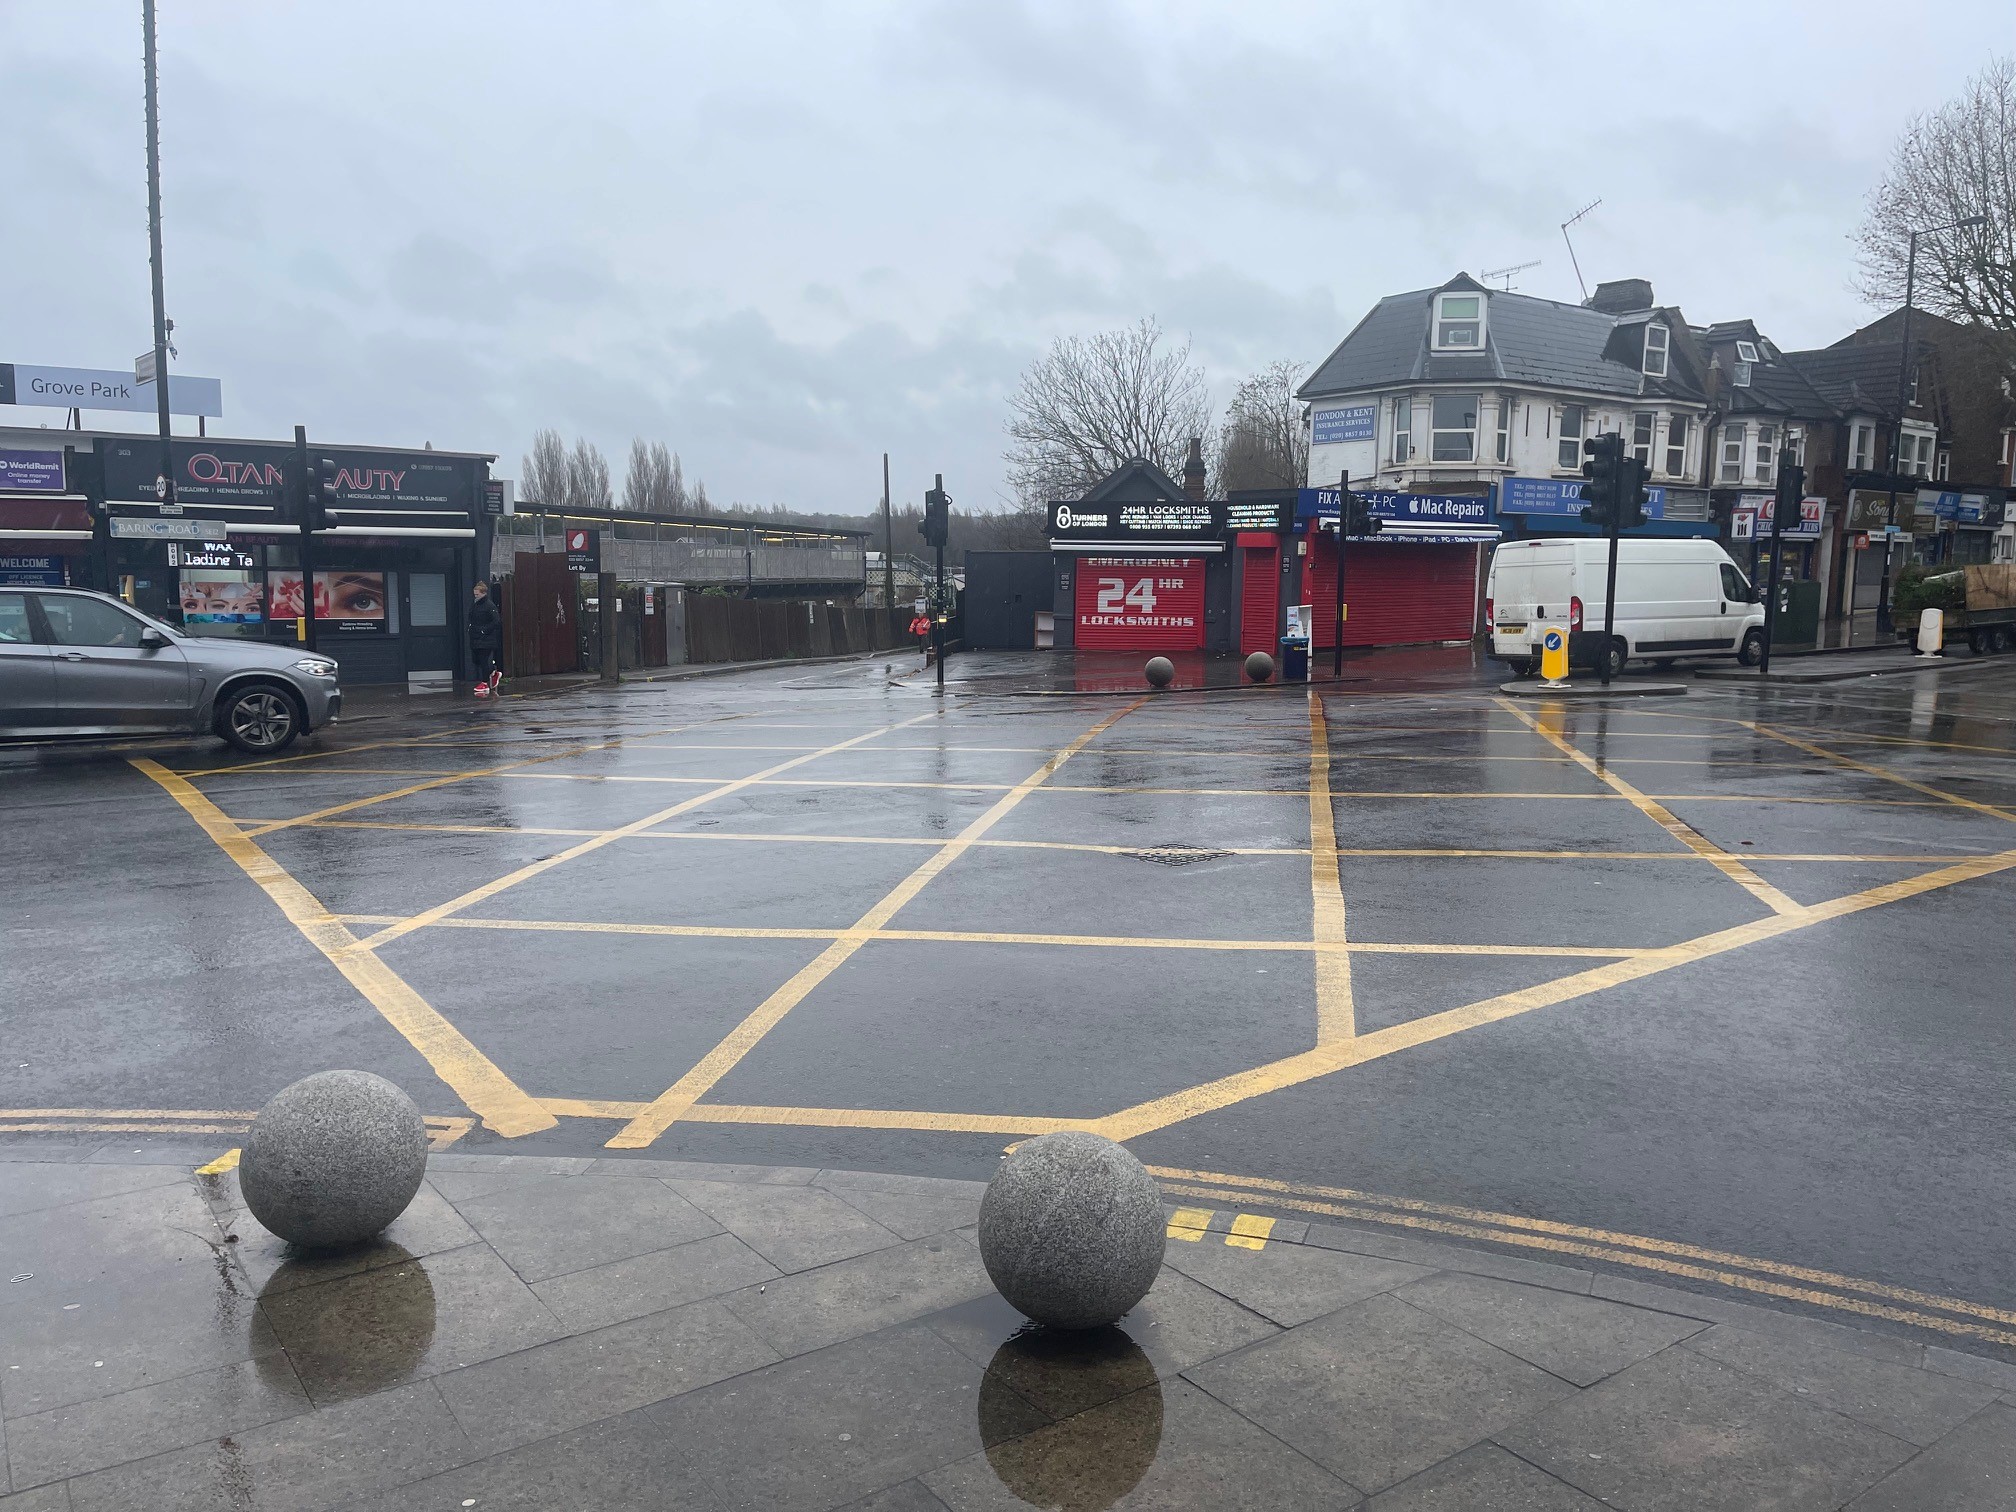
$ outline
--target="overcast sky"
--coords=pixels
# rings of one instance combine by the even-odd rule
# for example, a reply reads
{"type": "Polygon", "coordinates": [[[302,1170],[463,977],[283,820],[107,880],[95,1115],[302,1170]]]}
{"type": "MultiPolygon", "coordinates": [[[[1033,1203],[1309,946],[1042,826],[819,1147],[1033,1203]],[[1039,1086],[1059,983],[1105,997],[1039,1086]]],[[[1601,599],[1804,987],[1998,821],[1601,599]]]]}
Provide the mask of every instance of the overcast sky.
{"type": "MultiPolygon", "coordinates": [[[[227,435],[287,436],[495,451],[510,476],[536,427],[589,435],[620,465],[633,435],[669,442],[717,501],[857,511],[880,497],[880,452],[892,452],[897,497],[914,499],[938,470],[961,505],[999,502],[1005,401],[1024,365],[1052,338],[1154,318],[1194,347],[1221,401],[1241,374],[1278,357],[1314,366],[1379,295],[1534,259],[1521,292],[1579,298],[1559,222],[1600,196],[1575,242],[1588,281],[1640,275],[1696,322],[1750,316],[1785,347],[1827,344],[1870,317],[1853,292],[1852,231],[1899,127],[1952,95],[1989,54],[2016,48],[2016,8],[2006,0],[1697,4],[1110,3],[1106,0],[790,5],[497,0],[160,0],[167,299],[183,371],[223,380],[227,435]]],[[[0,361],[117,368],[150,344],[139,0],[0,0],[0,361]]],[[[61,424],[61,414],[19,409],[5,420],[61,424]]]]}

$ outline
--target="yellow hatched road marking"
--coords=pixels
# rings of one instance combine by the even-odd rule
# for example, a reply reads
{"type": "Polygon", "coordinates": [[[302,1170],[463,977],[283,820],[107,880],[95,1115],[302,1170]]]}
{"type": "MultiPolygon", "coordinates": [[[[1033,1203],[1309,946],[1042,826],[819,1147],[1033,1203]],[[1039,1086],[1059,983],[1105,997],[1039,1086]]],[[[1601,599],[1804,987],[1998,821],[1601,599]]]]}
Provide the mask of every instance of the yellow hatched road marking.
{"type": "MultiPolygon", "coordinates": [[[[862,934],[877,942],[1000,944],[1070,947],[1344,955],[1348,953],[1618,958],[1661,955],[1673,946],[1580,946],[1576,945],[1239,939],[1235,938],[1107,936],[881,928],[864,931],[859,925],[834,927],[687,925],[571,920],[473,918],[464,916],[435,920],[434,928],[701,938],[842,941],[862,934]]],[[[335,916],[344,925],[385,926],[403,922],[400,915],[348,913],[335,916]]]]}
{"type": "Polygon", "coordinates": [[[1090,741],[1146,701],[1137,699],[1093,726],[986,810],[872,907],[844,937],[838,939],[767,998],[698,1063],[606,1143],[613,1148],[646,1148],[740,1061],[793,1007],[857,952],[934,878],[1090,741]]]}
{"type": "Polygon", "coordinates": [[[647,830],[666,820],[746,788],[765,777],[797,767],[819,755],[847,748],[898,728],[903,728],[937,717],[936,712],[920,715],[837,743],[811,755],[800,756],[771,767],[748,778],[735,779],[626,825],[591,837],[551,857],[528,864],[507,875],[378,931],[362,943],[374,950],[413,931],[427,927],[562,864],[592,852],[612,842],[647,830]]]}
{"type": "MultiPolygon", "coordinates": [[[[1310,748],[1308,759],[1308,796],[1314,941],[1319,945],[1342,946],[1348,941],[1346,907],[1341,888],[1332,795],[1330,790],[1327,721],[1321,696],[1313,688],[1307,695],[1310,748]]],[[[1318,951],[1314,960],[1318,1044],[1350,1038],[1356,1034],[1350,958],[1340,951],[1318,951]]]]}
{"type": "Polygon", "coordinates": [[[1616,962],[1327,1045],[1155,1099],[1094,1121],[1094,1130],[1121,1141],[1331,1073],[1480,1026],[1572,1000],[1822,922],[2016,867],[2016,849],[1885,884],[1879,887],[1705,935],[1665,950],[1616,962]]]}
{"type": "Polygon", "coordinates": [[[312,894],[230,821],[194,786],[149,759],[135,759],[133,765],[163,787],[290,921],[413,1047],[486,1125],[501,1135],[516,1136],[551,1127],[556,1122],[402,978],[361,945],[312,894]]]}
{"type": "Polygon", "coordinates": [[[1745,721],[1747,727],[1758,733],[1843,766],[1868,774],[1954,805],[2016,823],[2016,812],[1945,791],[1922,783],[1886,768],[1865,762],[1754,722],[1745,721]]]}
{"type": "MultiPolygon", "coordinates": [[[[1625,798],[1659,826],[1757,898],[1779,916],[1795,914],[1801,906],[1776,887],[1762,879],[1740,859],[1728,854],[1664,807],[1568,741],[1554,725],[1533,717],[1507,699],[1499,698],[1501,705],[1584,769],[1625,798]]],[[[1553,712],[1543,705],[1543,713],[1553,712]]]]}

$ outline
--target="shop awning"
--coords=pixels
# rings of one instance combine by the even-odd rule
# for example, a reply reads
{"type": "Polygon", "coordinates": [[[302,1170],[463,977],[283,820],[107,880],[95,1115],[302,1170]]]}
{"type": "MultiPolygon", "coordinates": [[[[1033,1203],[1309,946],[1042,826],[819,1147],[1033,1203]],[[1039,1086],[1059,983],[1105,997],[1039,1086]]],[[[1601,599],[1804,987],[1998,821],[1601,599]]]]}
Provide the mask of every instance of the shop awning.
{"type": "Polygon", "coordinates": [[[1167,557],[1187,557],[1223,553],[1227,548],[1222,540],[1184,540],[1154,541],[1132,540],[1105,542],[1051,539],[1052,552],[1109,556],[1125,555],[1167,557]]]}
{"type": "Polygon", "coordinates": [[[316,537],[347,536],[474,539],[476,531],[472,528],[451,528],[372,526],[345,526],[326,528],[315,532],[316,537]]]}

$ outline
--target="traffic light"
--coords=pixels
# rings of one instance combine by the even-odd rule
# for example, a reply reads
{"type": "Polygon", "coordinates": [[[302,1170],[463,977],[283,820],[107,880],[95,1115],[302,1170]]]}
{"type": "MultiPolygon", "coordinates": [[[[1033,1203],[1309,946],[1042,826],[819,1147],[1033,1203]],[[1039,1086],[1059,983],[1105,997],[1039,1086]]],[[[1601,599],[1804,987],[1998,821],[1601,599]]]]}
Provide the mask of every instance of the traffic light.
{"type": "Polygon", "coordinates": [[[337,463],[332,457],[298,451],[288,458],[285,479],[299,504],[301,530],[310,532],[328,529],[334,523],[328,513],[329,506],[336,500],[337,463]]]}
{"type": "MultiPolygon", "coordinates": [[[[1617,511],[1618,517],[1617,529],[1623,530],[1638,528],[1648,523],[1650,497],[1646,482],[1649,472],[1648,464],[1635,458],[1621,458],[1617,511]]],[[[1618,439],[1621,449],[1621,435],[1618,439]]]]}
{"type": "Polygon", "coordinates": [[[1804,494],[1805,471],[1803,467],[1793,463],[1786,454],[1781,452],[1777,476],[1774,503],[1774,518],[1775,532],[1781,534],[1795,532],[1800,528],[1802,520],[1801,507],[1804,494]]]}
{"type": "Polygon", "coordinates": [[[947,543],[950,497],[943,488],[942,475],[936,475],[936,486],[926,492],[924,515],[918,526],[925,540],[935,547],[943,548],[947,543]]]}
{"type": "Polygon", "coordinates": [[[1383,527],[1382,519],[1372,513],[1362,498],[1356,494],[1347,492],[1344,496],[1344,506],[1342,512],[1343,530],[1348,536],[1361,537],[1379,533],[1383,527]]]}
{"type": "Polygon", "coordinates": [[[1584,507],[1580,514],[1584,521],[1605,531],[1610,530],[1617,513],[1623,482],[1623,442],[1620,434],[1604,434],[1585,440],[1583,447],[1586,459],[1582,466],[1584,507]]]}

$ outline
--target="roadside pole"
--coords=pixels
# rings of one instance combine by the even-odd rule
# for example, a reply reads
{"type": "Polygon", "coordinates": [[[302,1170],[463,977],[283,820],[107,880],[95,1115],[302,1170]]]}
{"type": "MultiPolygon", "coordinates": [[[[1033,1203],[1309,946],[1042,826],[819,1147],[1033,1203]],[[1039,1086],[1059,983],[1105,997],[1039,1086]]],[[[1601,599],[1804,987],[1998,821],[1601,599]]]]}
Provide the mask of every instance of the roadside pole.
{"type": "Polygon", "coordinates": [[[617,576],[615,572],[605,570],[598,573],[600,664],[600,680],[609,683],[619,682],[620,677],[617,624],[617,576]]]}
{"type": "Polygon", "coordinates": [[[321,523],[320,512],[315,506],[317,477],[310,455],[304,426],[298,424],[295,428],[294,452],[297,493],[294,501],[299,523],[298,569],[301,587],[301,614],[297,619],[297,633],[304,650],[312,652],[316,647],[313,547],[316,531],[321,523]]]}
{"type": "Polygon", "coordinates": [[[1608,532],[1608,551],[1604,624],[1604,633],[1598,656],[1599,678],[1601,686],[1608,687],[1611,681],[1610,668],[1610,650],[1614,642],[1614,605],[1621,537],[1621,516],[1622,504],[1613,507],[1608,532]]]}
{"type": "Polygon", "coordinates": [[[1347,470],[1340,473],[1339,494],[1339,507],[1336,536],[1336,563],[1333,623],[1333,679],[1341,678],[1346,600],[1344,596],[1346,541],[1351,516],[1349,475],[1347,470]]]}
{"type": "Polygon", "coordinates": [[[889,463],[889,454],[885,452],[883,456],[884,485],[882,499],[882,508],[885,544],[884,549],[884,613],[893,616],[895,607],[893,595],[893,531],[889,463]]]}

